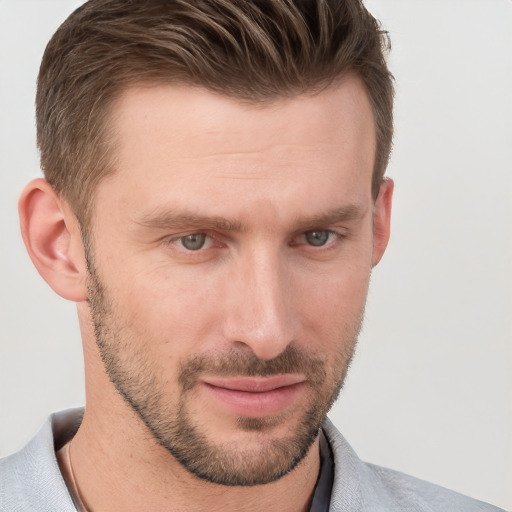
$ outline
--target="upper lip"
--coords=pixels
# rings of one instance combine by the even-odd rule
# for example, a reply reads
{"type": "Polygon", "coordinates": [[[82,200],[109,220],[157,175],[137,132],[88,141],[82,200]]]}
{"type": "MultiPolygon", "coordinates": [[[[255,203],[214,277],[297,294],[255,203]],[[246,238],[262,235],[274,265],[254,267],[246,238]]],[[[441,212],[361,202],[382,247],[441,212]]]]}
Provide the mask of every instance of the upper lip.
{"type": "Polygon", "coordinates": [[[256,392],[267,392],[272,390],[297,384],[305,381],[304,376],[299,374],[285,374],[266,377],[255,376],[257,377],[221,377],[209,376],[202,379],[203,383],[213,386],[235,391],[256,392]]]}

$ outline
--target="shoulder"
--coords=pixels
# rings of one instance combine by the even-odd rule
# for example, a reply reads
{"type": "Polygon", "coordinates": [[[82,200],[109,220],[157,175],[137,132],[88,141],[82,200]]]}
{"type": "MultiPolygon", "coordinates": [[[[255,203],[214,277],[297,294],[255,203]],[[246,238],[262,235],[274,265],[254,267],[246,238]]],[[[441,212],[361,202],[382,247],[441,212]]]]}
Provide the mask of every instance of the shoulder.
{"type": "Polygon", "coordinates": [[[389,511],[398,512],[437,512],[443,510],[454,512],[499,512],[501,509],[439,486],[405,474],[361,461],[344,438],[328,420],[324,425],[324,429],[332,449],[335,465],[334,482],[331,499],[330,512],[340,512],[356,510],[363,512],[385,512],[389,511]]]}
{"type": "Polygon", "coordinates": [[[370,489],[379,488],[381,494],[387,498],[390,503],[396,503],[394,510],[407,510],[435,512],[442,510],[469,512],[497,512],[501,510],[497,507],[469,497],[456,492],[411,476],[390,469],[363,463],[367,469],[366,473],[370,489]]]}
{"type": "Polygon", "coordinates": [[[40,512],[49,511],[76,511],[59,469],[55,454],[55,448],[56,436],[75,422],[80,416],[81,410],[72,410],[50,416],[45,422],[32,440],[18,452],[0,460],[0,511],[19,512],[27,512],[36,510],[40,512]]]}

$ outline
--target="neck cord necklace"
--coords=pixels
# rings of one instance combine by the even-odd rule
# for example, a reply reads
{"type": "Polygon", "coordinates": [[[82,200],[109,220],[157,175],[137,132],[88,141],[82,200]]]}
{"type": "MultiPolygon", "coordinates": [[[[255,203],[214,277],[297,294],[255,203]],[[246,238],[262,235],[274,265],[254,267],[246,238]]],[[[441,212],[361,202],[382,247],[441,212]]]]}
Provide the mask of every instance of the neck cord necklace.
{"type": "Polygon", "coordinates": [[[71,456],[71,442],[69,442],[66,447],[67,462],[69,469],[69,474],[71,478],[72,494],[73,500],[75,503],[78,512],[89,512],[82,498],[75,476],[72,463],[71,456]]]}

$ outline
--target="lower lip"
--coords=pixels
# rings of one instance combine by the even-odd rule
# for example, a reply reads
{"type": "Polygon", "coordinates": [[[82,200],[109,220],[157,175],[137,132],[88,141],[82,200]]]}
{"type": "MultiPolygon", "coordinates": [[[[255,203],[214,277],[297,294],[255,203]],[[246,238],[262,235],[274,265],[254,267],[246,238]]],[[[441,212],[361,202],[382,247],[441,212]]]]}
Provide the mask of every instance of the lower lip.
{"type": "Polygon", "coordinates": [[[275,415],[281,412],[292,404],[304,388],[305,384],[301,383],[280,387],[272,390],[261,392],[251,392],[235,390],[215,386],[202,382],[201,386],[208,394],[236,415],[255,418],[275,415]]]}

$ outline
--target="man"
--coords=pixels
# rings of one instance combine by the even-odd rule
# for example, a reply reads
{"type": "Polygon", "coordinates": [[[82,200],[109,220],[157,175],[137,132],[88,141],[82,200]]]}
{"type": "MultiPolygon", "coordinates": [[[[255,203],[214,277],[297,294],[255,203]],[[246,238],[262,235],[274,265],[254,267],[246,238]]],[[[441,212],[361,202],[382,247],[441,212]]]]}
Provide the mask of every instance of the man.
{"type": "Polygon", "coordinates": [[[45,178],[29,183],[20,200],[21,229],[29,253],[39,272],[58,294],[77,303],[85,353],[87,408],[54,416],[25,449],[2,462],[2,507],[6,510],[446,510],[494,510],[490,506],[391,471],[362,463],[325,417],[343,383],[360,328],[371,269],[380,261],[388,241],[393,183],[384,177],[392,136],[392,82],[381,51],[385,42],[374,19],[356,2],[209,1],[204,2],[93,0],[75,12],[55,34],[42,61],[37,94],[38,141],[45,178]]]}

